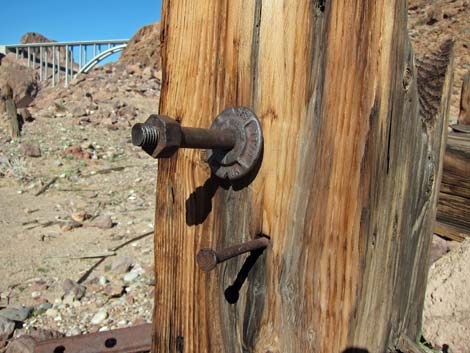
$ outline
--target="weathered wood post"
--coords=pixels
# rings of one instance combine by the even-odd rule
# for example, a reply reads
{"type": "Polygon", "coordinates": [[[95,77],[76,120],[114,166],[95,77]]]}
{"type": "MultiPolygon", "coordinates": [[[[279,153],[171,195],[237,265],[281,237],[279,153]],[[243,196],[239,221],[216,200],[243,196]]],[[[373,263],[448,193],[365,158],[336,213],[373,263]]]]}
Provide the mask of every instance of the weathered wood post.
{"type": "Polygon", "coordinates": [[[155,240],[156,281],[153,352],[163,353],[283,353],[378,352],[413,349],[419,332],[428,263],[428,254],[441,169],[451,83],[451,45],[447,42],[436,55],[423,58],[417,71],[406,27],[408,2],[395,0],[314,1],[310,0],[164,0],[162,34],[163,74],[160,113],[179,121],[182,126],[209,128],[215,117],[227,107],[249,107],[261,121],[264,138],[264,154],[258,171],[238,182],[223,181],[212,175],[203,150],[183,149],[160,162],[157,184],[155,240]],[[218,265],[212,272],[204,273],[197,267],[196,256],[201,248],[221,249],[252,239],[260,232],[271,239],[263,254],[238,256],[218,265]]]}
{"type": "Polygon", "coordinates": [[[459,118],[459,123],[462,125],[470,126],[470,72],[468,72],[464,75],[463,79],[461,91],[460,109],[459,118]]]}
{"type": "Polygon", "coordinates": [[[2,97],[4,103],[5,109],[10,125],[10,137],[15,138],[20,137],[20,126],[18,118],[16,103],[15,102],[12,88],[6,83],[3,88],[2,97]]]}

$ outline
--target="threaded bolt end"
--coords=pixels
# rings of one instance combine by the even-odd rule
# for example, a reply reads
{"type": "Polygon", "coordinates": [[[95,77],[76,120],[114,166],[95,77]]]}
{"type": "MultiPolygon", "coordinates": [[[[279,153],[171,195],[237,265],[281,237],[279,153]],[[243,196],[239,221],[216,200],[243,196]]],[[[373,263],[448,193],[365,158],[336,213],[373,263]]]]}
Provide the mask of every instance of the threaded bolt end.
{"type": "Polygon", "coordinates": [[[157,146],[158,142],[158,130],[152,125],[148,124],[136,123],[132,128],[131,135],[132,133],[132,141],[133,145],[142,147],[143,148],[153,148],[157,146]]]}

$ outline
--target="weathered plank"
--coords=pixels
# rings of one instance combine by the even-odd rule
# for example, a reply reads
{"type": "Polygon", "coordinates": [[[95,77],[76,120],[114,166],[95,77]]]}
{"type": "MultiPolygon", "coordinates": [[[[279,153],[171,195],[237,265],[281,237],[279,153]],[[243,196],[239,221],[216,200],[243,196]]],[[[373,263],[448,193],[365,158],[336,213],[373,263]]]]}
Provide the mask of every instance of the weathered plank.
{"type": "Polygon", "coordinates": [[[457,227],[447,224],[436,221],[434,225],[434,233],[439,235],[439,236],[455,241],[462,242],[467,238],[465,237],[470,237],[470,231],[457,227]]]}
{"type": "Polygon", "coordinates": [[[464,125],[470,126],[470,72],[467,72],[463,77],[461,92],[460,108],[459,117],[459,124],[464,125]]]}
{"type": "Polygon", "coordinates": [[[262,121],[265,145],[262,164],[254,177],[231,185],[212,176],[201,151],[183,150],[158,165],[155,241],[156,286],[154,352],[164,353],[257,352],[264,353],[349,352],[356,348],[370,353],[394,349],[401,334],[418,336],[427,269],[427,260],[440,175],[451,78],[448,68],[451,57],[449,44],[437,55],[423,58],[417,72],[406,28],[406,2],[378,0],[333,1],[287,0],[262,1],[258,0],[167,0],[163,2],[162,38],[163,76],[160,113],[176,119],[186,126],[208,127],[216,115],[229,106],[249,106],[262,121]],[[271,237],[271,244],[259,259],[242,257],[226,262],[209,274],[199,272],[194,259],[200,247],[220,248],[252,238],[259,232],[271,237]]]}
{"type": "Polygon", "coordinates": [[[443,175],[438,204],[437,220],[455,227],[459,227],[470,233],[470,138],[470,134],[465,134],[452,132],[449,136],[444,157],[443,175]]]}

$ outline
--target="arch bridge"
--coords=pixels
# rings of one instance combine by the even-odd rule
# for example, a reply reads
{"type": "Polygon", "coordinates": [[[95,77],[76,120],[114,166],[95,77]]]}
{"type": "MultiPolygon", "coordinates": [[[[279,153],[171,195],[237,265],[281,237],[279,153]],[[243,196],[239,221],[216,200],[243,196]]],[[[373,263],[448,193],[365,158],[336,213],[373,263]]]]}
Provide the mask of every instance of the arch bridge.
{"type": "Polygon", "coordinates": [[[39,69],[39,80],[44,80],[51,79],[53,87],[62,80],[65,86],[80,73],[87,73],[100,62],[109,56],[121,51],[127,46],[128,39],[118,39],[116,40],[78,41],[68,42],[58,42],[36,43],[5,45],[0,45],[0,53],[7,54],[11,52],[16,53],[16,59],[26,59],[28,67],[35,69],[39,69]]]}

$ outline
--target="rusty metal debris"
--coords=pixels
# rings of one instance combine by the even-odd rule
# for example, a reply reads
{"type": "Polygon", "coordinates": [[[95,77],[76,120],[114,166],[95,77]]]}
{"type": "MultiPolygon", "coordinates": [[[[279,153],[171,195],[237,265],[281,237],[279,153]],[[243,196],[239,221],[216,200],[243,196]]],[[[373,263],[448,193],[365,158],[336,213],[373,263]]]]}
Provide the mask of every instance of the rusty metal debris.
{"type": "Polygon", "coordinates": [[[197,263],[201,270],[205,272],[208,272],[212,270],[220,263],[232,258],[248,252],[259,251],[263,250],[267,247],[269,243],[269,239],[263,236],[262,237],[239,244],[217,251],[209,248],[201,249],[197,256],[197,263]]]}
{"type": "Polygon", "coordinates": [[[210,129],[183,127],[175,120],[161,115],[151,115],[145,123],[135,124],[132,129],[132,144],[142,147],[142,149],[154,158],[169,158],[180,148],[207,149],[207,159],[214,174],[223,179],[235,180],[245,176],[257,166],[262,154],[263,138],[260,122],[254,113],[248,109],[243,108],[228,108],[217,116],[210,129]]]}
{"type": "Polygon", "coordinates": [[[100,353],[104,352],[115,353],[126,353],[149,352],[151,348],[152,332],[152,324],[146,324],[126,328],[88,334],[57,339],[40,342],[35,344],[34,353],[100,353]]]}

